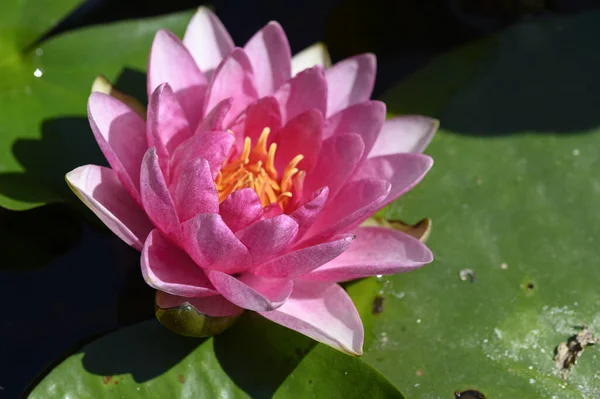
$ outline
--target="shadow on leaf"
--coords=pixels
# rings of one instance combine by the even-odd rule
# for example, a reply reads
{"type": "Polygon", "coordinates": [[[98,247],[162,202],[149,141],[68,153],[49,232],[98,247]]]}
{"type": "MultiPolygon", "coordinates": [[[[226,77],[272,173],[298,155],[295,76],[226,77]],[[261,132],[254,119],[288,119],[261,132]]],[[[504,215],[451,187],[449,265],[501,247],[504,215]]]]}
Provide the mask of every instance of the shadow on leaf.
{"type": "Polygon", "coordinates": [[[280,386],[306,355],[317,343],[307,337],[272,322],[253,312],[246,312],[233,327],[214,338],[214,348],[216,356],[224,370],[236,384],[253,398],[261,399],[271,398],[280,386]]]}

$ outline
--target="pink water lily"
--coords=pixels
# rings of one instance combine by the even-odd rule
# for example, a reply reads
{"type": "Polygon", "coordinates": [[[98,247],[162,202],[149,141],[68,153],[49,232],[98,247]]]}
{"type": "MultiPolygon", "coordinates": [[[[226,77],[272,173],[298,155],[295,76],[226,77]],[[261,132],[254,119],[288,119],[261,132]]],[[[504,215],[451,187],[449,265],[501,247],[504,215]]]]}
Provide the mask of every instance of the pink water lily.
{"type": "Polygon", "coordinates": [[[378,227],[359,227],[364,220],[415,186],[432,166],[432,158],[421,154],[437,128],[437,121],[422,116],[404,116],[385,121],[386,104],[370,99],[376,72],[376,58],[371,54],[358,55],[328,67],[323,47],[314,46],[292,58],[287,38],[279,24],[271,22],[253,36],[243,48],[236,47],[220,20],[207,8],[200,8],[187,28],[183,41],[164,29],[156,33],[149,59],[147,84],[149,100],[146,120],[116,98],[97,92],[91,94],[88,105],[89,120],[96,139],[111,168],[86,164],[67,174],[68,183],[83,202],[120,238],[141,252],[141,270],[147,283],[158,290],[157,301],[162,308],[187,302],[209,316],[230,316],[247,309],[347,353],[361,355],[364,333],[359,314],[339,282],[374,275],[408,271],[433,261],[431,251],[420,241],[395,230],[378,227]]]}

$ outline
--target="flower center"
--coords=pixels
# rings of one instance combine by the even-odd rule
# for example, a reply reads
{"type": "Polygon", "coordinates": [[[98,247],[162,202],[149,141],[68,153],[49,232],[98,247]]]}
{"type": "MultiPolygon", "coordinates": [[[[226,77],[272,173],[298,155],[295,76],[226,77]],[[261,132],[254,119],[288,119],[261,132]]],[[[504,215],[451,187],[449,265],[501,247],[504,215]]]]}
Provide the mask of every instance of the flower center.
{"type": "Polygon", "coordinates": [[[267,126],[262,132],[255,146],[251,148],[251,139],[246,137],[241,155],[237,158],[226,162],[224,166],[219,173],[215,181],[219,197],[219,203],[223,202],[232,192],[244,188],[250,188],[254,189],[264,207],[273,203],[277,203],[283,211],[292,196],[295,187],[302,183],[305,174],[296,167],[305,156],[298,154],[292,159],[285,168],[280,179],[274,164],[274,160],[278,144],[272,143],[267,150],[267,142],[270,130],[267,126]]]}

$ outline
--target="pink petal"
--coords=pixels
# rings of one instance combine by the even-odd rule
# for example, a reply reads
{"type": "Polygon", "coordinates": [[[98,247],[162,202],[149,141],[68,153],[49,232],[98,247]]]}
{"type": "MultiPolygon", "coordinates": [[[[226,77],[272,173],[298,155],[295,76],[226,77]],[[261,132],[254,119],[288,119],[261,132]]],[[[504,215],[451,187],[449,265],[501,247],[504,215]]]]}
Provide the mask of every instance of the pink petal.
{"type": "Polygon", "coordinates": [[[192,133],[184,113],[172,90],[169,85],[165,83],[159,86],[152,94],[149,101],[147,120],[147,135],[148,147],[156,147],[162,171],[167,181],[169,180],[170,167],[169,162],[170,156],[178,145],[192,136],[192,133]]]}
{"type": "Polygon", "coordinates": [[[271,94],[291,77],[291,50],[285,33],[281,26],[276,22],[272,21],[254,35],[244,47],[253,67],[256,85],[259,96],[265,96],[271,94]]]}
{"type": "Polygon", "coordinates": [[[216,106],[221,101],[228,98],[233,98],[233,102],[230,110],[225,117],[223,122],[224,126],[228,126],[248,105],[256,100],[258,96],[254,82],[252,67],[246,53],[241,48],[236,48],[224,59],[215,72],[214,78],[211,82],[207,92],[206,109],[206,113],[216,106]]]}
{"type": "Polygon", "coordinates": [[[119,181],[116,174],[111,169],[100,166],[86,165],[74,169],[66,175],[66,180],[73,191],[100,219],[105,225],[127,244],[141,251],[145,241],[153,226],[143,209],[134,201],[119,181]]]}
{"type": "Polygon", "coordinates": [[[363,157],[367,155],[375,143],[385,121],[386,113],[386,107],[384,103],[379,101],[369,101],[353,105],[339,112],[327,119],[323,134],[325,138],[348,133],[355,133],[360,135],[365,146],[363,157]]]}
{"type": "Polygon", "coordinates": [[[292,278],[306,274],[337,257],[350,247],[355,235],[345,235],[342,237],[331,241],[300,249],[287,253],[260,266],[254,273],[258,275],[265,276],[283,278],[292,278]]]}
{"type": "Polygon", "coordinates": [[[224,130],[223,122],[227,114],[230,110],[233,103],[233,98],[226,98],[217,104],[205,117],[202,121],[198,128],[197,132],[207,131],[224,130]]]}
{"type": "Polygon", "coordinates": [[[272,218],[261,220],[237,232],[236,235],[242,243],[246,246],[252,257],[252,262],[253,266],[257,266],[277,256],[291,244],[295,238],[298,231],[298,225],[294,219],[287,215],[283,214],[272,218]]]}
{"type": "Polygon", "coordinates": [[[148,98],[161,83],[169,83],[186,116],[193,131],[202,117],[202,109],[207,83],[205,76],[198,68],[191,55],[178,38],[172,33],[164,29],[158,31],[153,41],[148,64],[148,98]]]}
{"type": "Polygon", "coordinates": [[[250,188],[245,188],[232,192],[220,205],[220,214],[223,220],[233,232],[243,229],[261,217],[263,213],[262,205],[256,192],[250,188]]]}
{"type": "Polygon", "coordinates": [[[190,139],[178,147],[172,157],[172,171],[173,181],[177,180],[184,165],[194,159],[203,158],[207,160],[210,166],[212,178],[215,179],[219,172],[225,160],[229,154],[235,138],[229,132],[214,131],[212,132],[198,132],[190,139]]]}
{"type": "Polygon", "coordinates": [[[360,317],[352,301],[345,291],[338,284],[305,282],[298,281],[290,298],[280,307],[276,310],[259,313],[264,317],[286,327],[299,332],[315,340],[352,355],[361,355],[364,338],[364,331],[360,317]]]}
{"type": "Polygon", "coordinates": [[[302,237],[307,230],[311,227],[325,206],[328,198],[329,192],[328,187],[323,187],[315,192],[310,200],[292,212],[289,216],[293,218],[298,224],[299,228],[297,236],[298,239],[302,237]]]}
{"type": "Polygon", "coordinates": [[[183,42],[191,54],[199,68],[210,76],[212,71],[219,65],[223,58],[233,50],[234,43],[226,29],[216,15],[209,9],[205,7],[200,7],[189,23],[185,32],[183,42]]]}
{"type": "Polygon", "coordinates": [[[271,203],[263,208],[263,213],[261,218],[264,219],[270,219],[279,215],[283,214],[283,211],[281,207],[278,203],[271,203]]]}
{"type": "Polygon", "coordinates": [[[96,140],[108,162],[125,188],[136,201],[141,204],[139,191],[140,171],[140,165],[147,147],[146,139],[145,124],[141,117],[127,106],[115,98],[99,92],[94,92],[89,96],[88,107],[88,118],[96,140]]]}
{"type": "Polygon", "coordinates": [[[431,251],[417,239],[406,234],[392,229],[377,227],[365,227],[356,229],[356,240],[348,250],[328,263],[303,276],[302,279],[340,282],[380,274],[392,274],[409,271],[431,262],[433,258],[431,251]]]}
{"type": "Polygon", "coordinates": [[[324,186],[329,186],[329,194],[332,199],[335,196],[351,176],[363,153],[364,145],[360,136],[356,134],[350,133],[329,138],[323,142],[316,167],[313,169],[312,173],[307,175],[303,189],[305,193],[311,193],[324,186]]]}
{"type": "Polygon", "coordinates": [[[382,207],[391,190],[391,185],[387,180],[367,179],[363,179],[349,182],[339,193],[337,197],[329,201],[327,205],[311,228],[305,235],[303,242],[307,244],[321,241],[325,238],[338,234],[349,231],[361,222],[373,214],[382,207]]]}
{"type": "Polygon", "coordinates": [[[194,297],[190,298],[186,297],[176,296],[161,291],[157,291],[155,300],[157,305],[164,309],[178,307],[186,303],[188,303],[198,310],[201,313],[213,317],[224,317],[238,315],[242,313],[243,309],[233,304],[220,295],[215,295],[207,297],[194,297]]]}
{"type": "Polygon", "coordinates": [[[165,235],[176,242],[179,241],[181,232],[180,225],[175,206],[161,170],[156,150],[153,146],[146,153],[142,161],[140,182],[142,203],[147,214],[152,221],[161,231],[165,235]]]}
{"type": "Polygon", "coordinates": [[[322,43],[316,43],[295,54],[292,58],[292,76],[296,75],[303,70],[316,66],[320,66],[324,69],[331,67],[331,59],[326,46],[322,43]]]}
{"type": "Polygon", "coordinates": [[[277,169],[281,174],[290,161],[299,154],[305,155],[303,159],[297,167],[307,173],[310,173],[318,161],[322,140],[322,132],[324,120],[323,116],[318,110],[314,109],[301,114],[288,122],[285,127],[279,131],[274,140],[277,145],[277,149],[275,163],[277,169]]]}
{"type": "Polygon", "coordinates": [[[184,244],[188,253],[197,264],[204,269],[211,269],[218,270],[229,273],[236,273],[246,270],[250,267],[252,262],[249,252],[233,233],[227,226],[219,215],[215,214],[200,214],[182,224],[184,237],[184,244]]]}
{"type": "Polygon", "coordinates": [[[354,104],[360,103],[369,100],[374,86],[376,71],[376,58],[374,54],[367,53],[352,57],[339,62],[326,70],[326,76],[328,88],[328,100],[327,104],[328,116],[336,113],[354,104]]]}
{"type": "Polygon", "coordinates": [[[244,274],[238,278],[232,276],[215,270],[209,270],[207,274],[210,280],[218,291],[227,299],[236,305],[248,310],[259,311],[264,311],[276,309],[282,305],[290,295],[293,289],[293,281],[284,279],[274,279],[256,276],[248,273],[244,274]]]}
{"type": "Polygon", "coordinates": [[[183,167],[178,179],[174,184],[173,195],[180,222],[186,221],[199,214],[206,213],[219,213],[219,200],[215,184],[211,174],[210,166],[206,160],[202,158],[198,158],[190,161],[183,167]]]}
{"type": "Polygon", "coordinates": [[[281,107],[282,120],[286,122],[303,113],[311,109],[317,109],[324,115],[326,114],[327,100],[327,85],[324,72],[321,67],[317,66],[303,71],[288,81],[277,90],[274,95],[281,107]]]}
{"type": "Polygon", "coordinates": [[[282,125],[280,109],[279,104],[275,98],[271,96],[260,98],[260,99],[248,106],[244,113],[242,113],[234,123],[231,128],[236,136],[236,145],[238,153],[242,151],[245,137],[249,137],[254,145],[265,127],[269,127],[272,131],[278,131],[282,125]]]}
{"type": "Polygon", "coordinates": [[[148,285],[162,291],[175,295],[190,297],[198,297],[214,295],[218,294],[200,267],[194,263],[186,253],[172,244],[156,229],[151,232],[146,241],[141,256],[141,268],[144,279],[148,285]]]}
{"type": "Polygon", "coordinates": [[[413,153],[402,153],[372,158],[366,161],[356,172],[354,179],[357,180],[365,178],[384,179],[391,183],[391,191],[384,204],[384,206],[408,191],[421,181],[425,175],[433,165],[433,159],[425,155],[413,153]]]}
{"type": "Polygon", "coordinates": [[[371,158],[379,156],[407,152],[419,153],[423,152],[433,137],[439,126],[439,121],[425,116],[401,116],[385,121],[382,129],[373,147],[369,153],[368,157],[371,158]]]}

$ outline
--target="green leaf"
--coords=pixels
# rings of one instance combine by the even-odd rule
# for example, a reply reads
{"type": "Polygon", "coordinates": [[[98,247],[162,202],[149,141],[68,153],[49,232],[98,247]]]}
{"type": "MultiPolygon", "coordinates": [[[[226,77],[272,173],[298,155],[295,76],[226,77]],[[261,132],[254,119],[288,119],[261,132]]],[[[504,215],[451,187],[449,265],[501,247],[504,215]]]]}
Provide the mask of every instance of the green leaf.
{"type": "Polygon", "coordinates": [[[412,398],[452,397],[453,393],[474,388],[489,398],[600,398],[600,345],[587,346],[576,364],[570,368],[565,382],[554,362],[555,348],[578,333],[578,326],[587,325],[592,333],[600,335],[600,277],[596,263],[600,233],[600,114],[597,109],[600,100],[600,57],[595,49],[600,30],[600,14],[596,13],[532,22],[510,28],[497,36],[444,55],[384,96],[392,113],[423,113],[440,119],[442,128],[427,151],[436,163],[422,184],[387,210],[387,217],[411,222],[430,216],[434,225],[428,244],[436,256],[434,263],[412,273],[361,281],[348,287],[369,330],[364,358],[412,398]]]}
{"type": "Polygon", "coordinates": [[[106,164],[95,142],[87,121],[86,106],[91,86],[97,76],[103,74],[125,91],[133,94],[145,101],[145,70],[151,42],[158,29],[165,28],[181,35],[193,13],[189,12],[149,19],[118,23],[83,29],[59,35],[30,48],[23,47],[25,43],[31,43],[33,33],[38,34],[58,18],[54,15],[60,10],[64,13],[74,1],[63,0],[59,2],[44,1],[39,5],[21,8],[11,7],[9,13],[3,15],[3,23],[14,33],[23,11],[31,12],[48,17],[48,23],[38,26],[36,30],[4,37],[0,47],[6,54],[0,62],[0,170],[0,206],[16,210],[28,209],[46,203],[72,198],[64,179],[65,173],[78,166],[91,163],[106,164]],[[44,13],[48,7],[53,13],[44,13]]]}
{"type": "Polygon", "coordinates": [[[203,340],[175,335],[154,320],[141,323],[107,335],[85,346],[77,353],[69,357],[52,370],[30,393],[29,399],[62,397],[91,398],[133,397],[148,398],[210,398],[217,397],[240,398],[314,398],[333,397],[343,392],[347,398],[404,398],[382,375],[359,359],[353,358],[320,345],[311,350],[315,345],[310,339],[275,324],[255,314],[246,313],[238,324],[219,336],[203,340]]]}
{"type": "Polygon", "coordinates": [[[359,358],[347,356],[321,344],[315,347],[301,362],[289,376],[274,397],[275,399],[294,398],[342,398],[349,399],[358,398],[373,399],[377,398],[394,399],[404,399],[403,395],[387,380],[378,372],[369,366],[359,358]]]}

